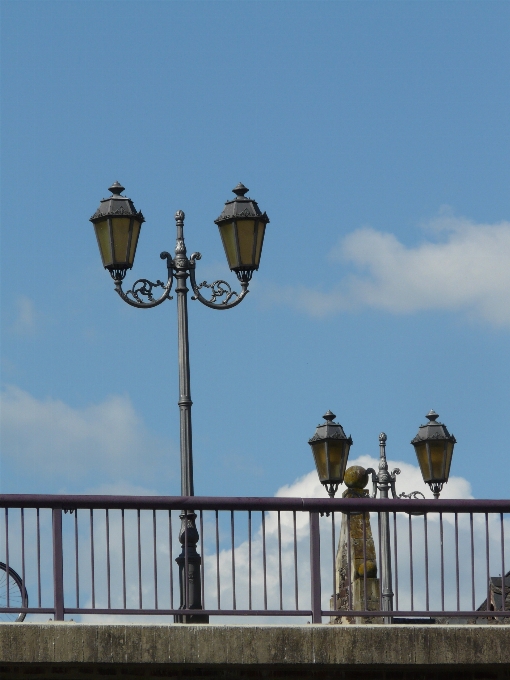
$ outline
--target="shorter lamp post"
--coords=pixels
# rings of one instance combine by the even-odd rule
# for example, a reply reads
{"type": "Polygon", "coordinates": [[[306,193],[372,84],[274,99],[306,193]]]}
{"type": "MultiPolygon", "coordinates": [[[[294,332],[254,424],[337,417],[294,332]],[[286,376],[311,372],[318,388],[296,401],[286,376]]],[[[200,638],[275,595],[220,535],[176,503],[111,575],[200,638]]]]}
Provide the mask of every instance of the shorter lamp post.
{"type": "MultiPolygon", "coordinates": [[[[428,423],[420,426],[418,434],[411,442],[415,449],[423,479],[430,487],[435,499],[439,498],[443,485],[448,481],[453,451],[456,440],[448,431],[444,424],[437,422],[438,414],[431,410],[427,415],[428,423]]],[[[336,416],[329,411],[323,416],[327,423],[318,426],[315,435],[309,440],[320,481],[325,487],[329,496],[333,498],[343,480],[352,439],[346,437],[342,427],[338,424],[332,422],[336,416]]],[[[390,489],[393,498],[415,498],[424,495],[418,491],[396,495],[396,477],[401,471],[397,468],[389,472],[386,456],[386,445],[387,437],[384,432],[379,435],[379,464],[377,473],[372,467],[365,470],[372,475],[373,492],[372,497],[376,499],[378,490],[380,499],[389,498],[390,489]]],[[[380,520],[382,611],[393,611],[392,570],[389,513],[384,511],[379,513],[380,520]]],[[[384,623],[391,623],[391,616],[384,617],[384,623]]]]}
{"type": "MultiPolygon", "coordinates": [[[[143,309],[151,308],[173,298],[170,293],[176,279],[178,345],[181,478],[181,496],[194,496],[192,441],[190,377],[188,327],[187,284],[188,278],[194,293],[191,299],[199,301],[207,307],[218,310],[230,309],[242,302],[248,292],[248,286],[254,271],[258,270],[266,226],[269,222],[268,214],[260,212],[257,202],[246,196],[248,189],[240,183],[233,190],[235,198],[226,202],[221,215],[214,221],[218,226],[229,266],[240,282],[241,292],[237,294],[224,280],[197,283],[195,276],[196,262],[201,259],[201,253],[195,252],[188,258],[184,238],[184,213],[181,209],[175,213],[176,229],[175,257],[165,250],[159,257],[166,261],[167,282],[138,279],[128,291],[123,290],[122,283],[127,271],[132,268],[141,226],[145,219],[141,211],[137,211],[131,199],[121,195],[125,188],[116,181],[109,189],[112,195],[102,200],[99,207],[90,220],[93,224],[104,268],[110,272],[117,293],[128,305],[143,309]],[[211,292],[209,300],[201,294],[206,288],[211,292]],[[157,299],[153,293],[158,287],[163,290],[157,299]]],[[[179,566],[180,609],[199,610],[203,608],[200,567],[201,558],[196,549],[199,538],[195,523],[196,515],[191,509],[180,514],[181,524],[179,538],[183,549],[176,561],[179,566]]],[[[198,614],[189,616],[176,616],[176,622],[201,623],[208,621],[208,617],[198,614]]]]}

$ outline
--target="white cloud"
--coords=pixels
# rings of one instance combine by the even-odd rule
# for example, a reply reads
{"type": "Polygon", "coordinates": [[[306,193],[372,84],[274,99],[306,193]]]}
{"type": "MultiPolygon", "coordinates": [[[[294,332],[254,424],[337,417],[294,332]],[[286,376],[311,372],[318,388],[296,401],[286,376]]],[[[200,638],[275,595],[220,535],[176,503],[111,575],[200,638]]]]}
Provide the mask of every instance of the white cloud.
{"type": "Polygon", "coordinates": [[[99,482],[110,483],[122,480],[151,481],[171,476],[170,465],[171,454],[162,443],[148,432],[127,396],[111,396],[101,403],[89,405],[82,408],[74,408],[59,400],[49,398],[40,400],[15,386],[8,386],[0,396],[2,439],[1,457],[3,472],[8,469],[10,474],[4,476],[3,487],[10,483],[9,477],[30,481],[37,480],[41,491],[49,487],[52,491],[64,489],[82,492],[84,484],[96,486],[99,482]]]}
{"type": "Polygon", "coordinates": [[[30,335],[34,333],[36,329],[36,324],[37,314],[32,300],[26,296],[19,296],[16,301],[17,316],[11,326],[11,331],[20,335],[30,335]]]}
{"type": "Polygon", "coordinates": [[[407,247],[392,234],[378,231],[369,227],[358,229],[344,237],[331,252],[331,259],[335,262],[352,265],[359,273],[344,276],[333,290],[325,292],[304,287],[268,293],[273,300],[296,306],[314,316],[322,316],[346,310],[367,307],[397,314],[405,314],[427,310],[441,310],[462,311],[471,317],[487,321],[497,326],[510,326],[510,221],[496,224],[476,224],[464,218],[456,218],[444,213],[424,226],[427,231],[436,236],[436,240],[427,240],[414,247],[407,247]]]}

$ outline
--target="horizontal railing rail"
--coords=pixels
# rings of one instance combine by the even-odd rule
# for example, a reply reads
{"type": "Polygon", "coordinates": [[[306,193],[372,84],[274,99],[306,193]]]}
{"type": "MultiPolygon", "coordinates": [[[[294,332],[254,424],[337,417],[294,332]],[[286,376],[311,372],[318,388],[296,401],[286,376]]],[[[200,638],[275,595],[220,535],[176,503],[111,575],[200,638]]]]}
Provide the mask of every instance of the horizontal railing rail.
{"type": "Polygon", "coordinates": [[[314,622],[356,623],[421,618],[440,620],[510,622],[510,545],[505,538],[510,529],[510,500],[441,499],[287,498],[61,495],[33,495],[3,494],[0,503],[0,619],[22,620],[26,614],[52,615],[57,621],[69,616],[145,616],[182,617],[198,615],[215,617],[300,618],[314,622]],[[179,539],[182,515],[196,513],[203,610],[179,607],[179,569],[176,559],[182,549],[179,539]],[[390,563],[393,604],[385,608],[379,582],[382,567],[381,520],[383,516],[390,519],[390,563]]]}
{"type": "Polygon", "coordinates": [[[272,510],[329,512],[334,511],[357,511],[362,508],[367,511],[412,512],[510,512],[510,500],[500,499],[433,499],[332,498],[252,497],[166,496],[78,495],[57,494],[53,495],[39,494],[0,494],[0,508],[38,508],[125,509],[154,509],[237,510],[272,510]]]}

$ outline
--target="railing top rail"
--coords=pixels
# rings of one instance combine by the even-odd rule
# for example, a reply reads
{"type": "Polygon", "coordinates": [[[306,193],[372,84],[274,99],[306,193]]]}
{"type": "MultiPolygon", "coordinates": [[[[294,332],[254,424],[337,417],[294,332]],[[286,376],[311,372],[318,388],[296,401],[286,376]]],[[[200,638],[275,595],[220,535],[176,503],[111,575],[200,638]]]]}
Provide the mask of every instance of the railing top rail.
{"type": "Polygon", "coordinates": [[[81,509],[150,509],[173,510],[245,510],[260,511],[267,510],[318,512],[340,512],[379,511],[415,513],[443,512],[447,513],[494,512],[510,513],[510,499],[378,499],[366,498],[362,499],[344,498],[330,499],[275,497],[218,497],[196,496],[191,497],[171,496],[131,496],[97,495],[0,494],[0,508],[46,508],[81,509]]]}

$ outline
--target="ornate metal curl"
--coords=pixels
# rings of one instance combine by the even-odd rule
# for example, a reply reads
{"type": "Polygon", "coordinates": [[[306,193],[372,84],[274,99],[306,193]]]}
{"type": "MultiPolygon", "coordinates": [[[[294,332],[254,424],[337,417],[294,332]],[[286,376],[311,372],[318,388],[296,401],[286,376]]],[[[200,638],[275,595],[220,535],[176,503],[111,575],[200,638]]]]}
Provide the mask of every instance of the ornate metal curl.
{"type": "MultiPolygon", "coordinates": [[[[210,284],[204,281],[197,286],[197,290],[203,288],[207,288],[211,289],[211,298],[208,302],[215,303],[217,299],[226,296],[224,300],[221,301],[221,304],[227,304],[235,296],[236,300],[239,296],[237,292],[231,290],[231,286],[224,280],[217,280],[210,284]]],[[[192,299],[196,299],[193,295],[192,299]]]]}
{"type": "Polygon", "coordinates": [[[160,258],[167,261],[168,280],[165,285],[159,278],[155,283],[145,279],[138,279],[129,291],[125,292],[122,289],[122,279],[115,279],[115,290],[123,300],[132,306],[139,308],[151,308],[159,305],[167,299],[174,299],[170,294],[173,283],[173,261],[171,255],[165,251],[160,254],[160,258]],[[155,298],[152,291],[158,287],[163,288],[163,292],[159,298],[155,298]],[[146,297],[148,301],[141,299],[146,297]]]}
{"type": "Polygon", "coordinates": [[[195,274],[195,260],[201,259],[200,253],[192,253],[190,260],[190,281],[194,294],[191,298],[193,300],[199,300],[202,304],[215,309],[229,309],[237,305],[241,302],[248,292],[248,284],[241,284],[243,292],[239,293],[232,291],[230,284],[223,280],[217,280],[210,284],[205,281],[197,285],[195,274]],[[212,291],[210,299],[205,298],[199,291],[204,288],[208,288],[212,291]],[[224,300],[218,300],[224,296],[224,300]]]}
{"type": "Polygon", "coordinates": [[[397,496],[400,498],[414,499],[418,499],[420,497],[424,499],[426,498],[424,494],[420,491],[413,491],[408,494],[404,492],[401,493],[397,496]]]}

